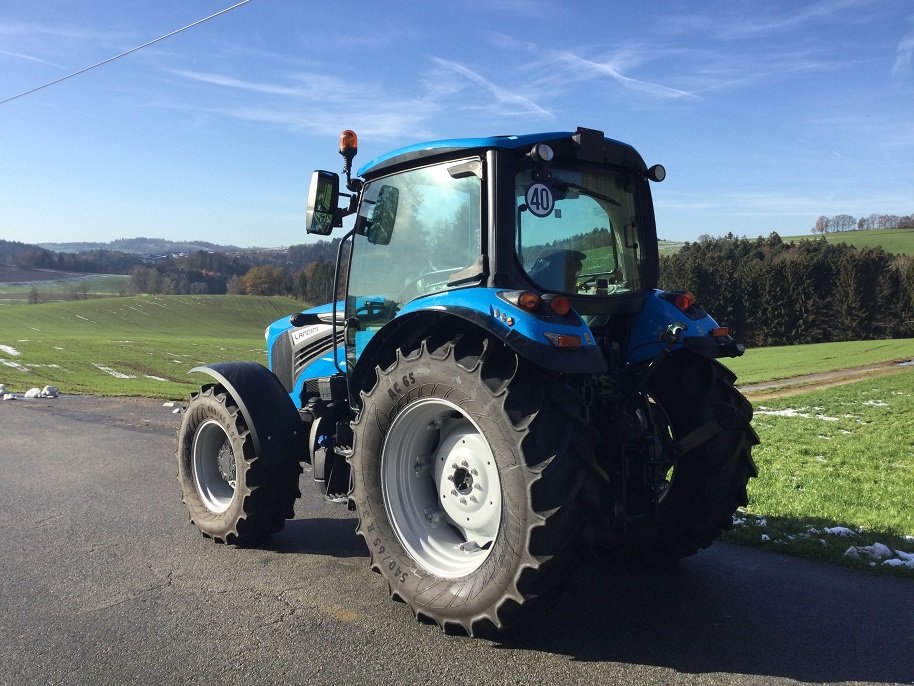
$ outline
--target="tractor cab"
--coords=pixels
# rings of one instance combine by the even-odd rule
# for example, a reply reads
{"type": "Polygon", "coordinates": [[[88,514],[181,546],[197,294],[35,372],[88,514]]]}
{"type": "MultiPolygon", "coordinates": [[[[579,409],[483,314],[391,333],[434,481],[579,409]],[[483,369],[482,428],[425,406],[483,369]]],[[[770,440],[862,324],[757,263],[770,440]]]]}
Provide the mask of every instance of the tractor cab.
{"type": "MultiPolygon", "coordinates": [[[[404,311],[447,311],[459,317],[486,320],[493,312],[518,308],[520,316],[530,313],[577,325],[618,309],[631,311],[657,282],[656,234],[648,180],[661,181],[666,174],[660,165],[648,169],[639,154],[631,147],[586,128],[575,132],[436,141],[399,149],[367,163],[353,180],[350,166],[357,146],[354,134],[345,131],[342,142],[349,206],[339,209],[340,180],[337,174],[318,170],[312,179],[307,226],[310,234],[327,235],[348,215],[356,215],[349,234],[349,264],[340,277],[345,279],[346,363],[355,365],[373,336],[404,311]],[[471,292],[482,298],[475,305],[465,303],[471,292]],[[504,301],[501,307],[490,302],[496,295],[504,301]],[[446,297],[462,289],[466,294],[446,297]]],[[[586,335],[579,332],[566,340],[583,342],[586,335]]]]}

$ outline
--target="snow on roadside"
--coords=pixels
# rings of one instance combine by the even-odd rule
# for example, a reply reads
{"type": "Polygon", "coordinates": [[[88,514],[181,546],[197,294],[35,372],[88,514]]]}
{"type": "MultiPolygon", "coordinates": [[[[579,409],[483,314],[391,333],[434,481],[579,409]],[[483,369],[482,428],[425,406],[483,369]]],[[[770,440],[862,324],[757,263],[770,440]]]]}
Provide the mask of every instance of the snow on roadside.
{"type": "Polygon", "coordinates": [[[3,344],[0,344],[0,352],[6,353],[8,355],[14,357],[20,356],[21,354],[19,351],[11,346],[3,344]]]}
{"type": "Polygon", "coordinates": [[[38,398],[55,398],[59,397],[59,388],[55,386],[46,386],[40,389],[36,387],[29,390],[22,394],[7,392],[7,388],[5,384],[0,384],[0,400],[12,400],[38,398]]]}
{"type": "MultiPolygon", "coordinates": [[[[823,545],[828,545],[825,537],[854,538],[864,535],[864,531],[843,526],[825,527],[821,530],[811,526],[804,531],[797,534],[786,535],[786,539],[777,539],[770,533],[763,530],[769,525],[764,517],[755,516],[741,511],[732,517],[733,527],[751,527],[760,531],[759,539],[763,542],[788,543],[799,540],[816,540],[823,545]]],[[[892,548],[880,542],[875,542],[870,545],[857,545],[848,547],[842,555],[846,558],[868,562],[871,567],[880,563],[886,566],[914,569],[914,553],[892,548]]],[[[904,539],[914,543],[914,537],[909,536],[904,539]]]]}

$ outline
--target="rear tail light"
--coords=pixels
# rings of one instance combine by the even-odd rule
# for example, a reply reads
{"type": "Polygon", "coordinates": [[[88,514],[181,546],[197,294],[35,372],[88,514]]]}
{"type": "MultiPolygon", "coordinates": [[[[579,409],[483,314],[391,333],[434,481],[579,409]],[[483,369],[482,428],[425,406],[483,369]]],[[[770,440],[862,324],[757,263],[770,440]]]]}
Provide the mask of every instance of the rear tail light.
{"type": "Polygon", "coordinates": [[[570,312],[571,308],[570,303],[566,297],[560,295],[548,294],[544,294],[542,300],[547,303],[552,311],[560,316],[565,316],[570,312]]]}
{"type": "Polygon", "coordinates": [[[676,294],[674,303],[677,308],[684,312],[694,305],[696,301],[696,296],[692,293],[688,291],[676,294]]]}

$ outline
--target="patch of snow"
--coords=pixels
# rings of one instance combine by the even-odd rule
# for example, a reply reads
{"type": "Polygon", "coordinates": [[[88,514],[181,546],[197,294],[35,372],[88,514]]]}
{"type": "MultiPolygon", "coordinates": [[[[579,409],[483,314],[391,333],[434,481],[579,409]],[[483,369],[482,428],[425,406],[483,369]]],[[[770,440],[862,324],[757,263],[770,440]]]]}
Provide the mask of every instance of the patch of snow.
{"type": "Polygon", "coordinates": [[[91,323],[95,324],[98,323],[86,317],[78,314],[75,314],[76,317],[91,323]]]}
{"type": "Polygon", "coordinates": [[[869,546],[853,546],[847,549],[844,554],[847,557],[854,559],[868,558],[872,560],[883,560],[896,557],[892,550],[882,543],[877,542],[869,546]]]}
{"type": "Polygon", "coordinates": [[[116,378],[125,379],[130,379],[137,377],[133,376],[119,372],[109,367],[95,363],[93,363],[93,366],[102,371],[116,378]]]}
{"type": "Polygon", "coordinates": [[[6,359],[0,359],[0,364],[11,368],[20,371],[28,373],[28,368],[21,364],[15,361],[6,359]]]}
{"type": "Polygon", "coordinates": [[[149,374],[143,376],[146,378],[152,380],[160,381],[164,382],[168,380],[166,379],[158,376],[152,375],[147,375],[149,374]]]}
{"type": "Polygon", "coordinates": [[[763,407],[759,407],[754,414],[757,415],[766,415],[795,418],[817,419],[823,421],[839,421],[839,418],[826,415],[820,413],[812,414],[793,408],[788,408],[781,410],[769,410],[763,407]]]}
{"type": "Polygon", "coordinates": [[[857,532],[849,528],[840,526],[836,526],[834,527],[828,527],[824,529],[824,533],[836,536],[843,537],[852,537],[857,535],[857,532]]]}
{"type": "Polygon", "coordinates": [[[20,356],[20,352],[14,348],[8,345],[0,344],[0,352],[3,352],[11,356],[20,356]]]}
{"type": "Polygon", "coordinates": [[[23,397],[27,399],[33,398],[37,398],[41,396],[41,389],[34,387],[25,392],[23,397]]]}
{"type": "Polygon", "coordinates": [[[167,401],[163,403],[163,407],[174,407],[175,405],[176,404],[172,401],[167,401]]]}
{"type": "Polygon", "coordinates": [[[884,401],[880,400],[868,400],[861,403],[865,406],[880,408],[889,407],[889,404],[884,401]]]}
{"type": "Polygon", "coordinates": [[[771,539],[769,535],[767,534],[762,534],[760,538],[761,541],[765,542],[769,542],[771,539]]]}

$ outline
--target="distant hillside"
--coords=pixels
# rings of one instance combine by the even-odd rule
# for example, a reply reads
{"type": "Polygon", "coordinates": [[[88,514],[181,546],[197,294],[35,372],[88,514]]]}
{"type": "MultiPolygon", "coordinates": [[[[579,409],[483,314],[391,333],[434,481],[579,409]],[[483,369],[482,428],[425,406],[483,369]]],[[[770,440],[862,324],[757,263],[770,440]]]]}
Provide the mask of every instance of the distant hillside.
{"type": "Polygon", "coordinates": [[[112,250],[130,254],[147,255],[186,253],[200,251],[225,252],[235,252],[241,250],[236,246],[219,245],[203,241],[174,241],[158,238],[137,237],[139,238],[123,238],[104,243],[93,242],[45,243],[37,244],[42,248],[53,251],[74,253],[98,250],[112,250]]]}
{"type": "Polygon", "coordinates": [[[782,236],[781,239],[785,242],[792,243],[800,241],[817,240],[824,238],[827,243],[834,244],[844,243],[860,249],[867,248],[881,248],[886,252],[897,255],[914,255],[914,228],[897,228],[891,229],[854,230],[827,233],[823,235],[782,236]]]}

